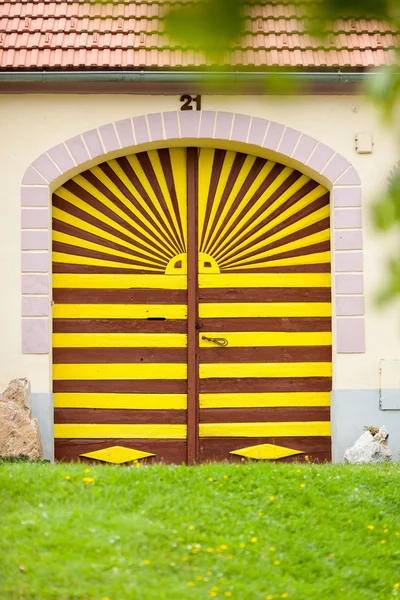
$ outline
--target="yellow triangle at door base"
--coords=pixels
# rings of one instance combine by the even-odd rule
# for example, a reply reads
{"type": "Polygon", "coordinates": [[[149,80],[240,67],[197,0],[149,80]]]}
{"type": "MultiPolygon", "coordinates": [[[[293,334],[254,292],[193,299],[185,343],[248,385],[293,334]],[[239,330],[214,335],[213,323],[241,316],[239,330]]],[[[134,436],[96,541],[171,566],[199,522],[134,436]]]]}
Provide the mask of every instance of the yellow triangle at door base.
{"type": "Polygon", "coordinates": [[[293,449],[281,446],[270,444],[261,444],[257,445],[243,448],[235,451],[231,451],[230,454],[233,454],[249,458],[258,459],[267,459],[271,460],[283,458],[298,454],[303,454],[303,451],[293,449]]]}
{"type": "Polygon", "coordinates": [[[84,457],[115,464],[120,464],[137,460],[156,455],[154,454],[121,446],[115,446],[79,455],[84,457]]]}

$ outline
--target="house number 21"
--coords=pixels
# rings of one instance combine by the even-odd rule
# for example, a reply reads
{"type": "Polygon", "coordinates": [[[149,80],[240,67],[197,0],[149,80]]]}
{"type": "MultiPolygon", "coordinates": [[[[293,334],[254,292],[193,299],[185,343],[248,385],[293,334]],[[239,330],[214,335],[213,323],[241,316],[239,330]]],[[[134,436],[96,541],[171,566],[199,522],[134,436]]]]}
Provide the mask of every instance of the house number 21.
{"type": "Polygon", "coordinates": [[[182,103],[181,110],[182,111],[195,110],[200,111],[201,109],[201,97],[200,95],[194,96],[187,94],[185,94],[180,97],[180,102],[182,103]]]}

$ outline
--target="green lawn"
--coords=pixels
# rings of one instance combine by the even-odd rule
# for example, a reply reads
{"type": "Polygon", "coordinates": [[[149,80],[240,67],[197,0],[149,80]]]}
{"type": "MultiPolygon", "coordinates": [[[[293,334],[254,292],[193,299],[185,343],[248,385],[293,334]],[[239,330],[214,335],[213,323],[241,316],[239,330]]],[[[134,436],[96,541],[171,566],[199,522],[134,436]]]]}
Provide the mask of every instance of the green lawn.
{"type": "Polygon", "coordinates": [[[298,600],[347,600],[400,598],[400,464],[372,467],[251,463],[247,464],[210,464],[193,468],[157,465],[137,468],[96,466],[87,473],[85,465],[17,464],[0,464],[0,599],[115,600],[182,600],[220,598],[259,600],[288,597],[298,600]]]}

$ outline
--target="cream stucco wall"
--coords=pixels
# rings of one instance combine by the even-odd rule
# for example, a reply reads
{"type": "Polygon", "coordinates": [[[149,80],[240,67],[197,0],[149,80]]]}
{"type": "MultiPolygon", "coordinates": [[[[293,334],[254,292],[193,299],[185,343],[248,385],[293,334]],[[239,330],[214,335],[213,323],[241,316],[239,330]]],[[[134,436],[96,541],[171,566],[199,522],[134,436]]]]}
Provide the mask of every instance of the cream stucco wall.
{"type": "MultiPolygon", "coordinates": [[[[246,96],[203,96],[202,110],[219,110],[256,116],[276,121],[305,133],[328,145],[351,162],[361,177],[363,197],[364,266],[366,302],[366,354],[337,354],[334,359],[334,389],[379,389],[379,359],[384,358],[400,358],[400,319],[398,306],[379,310],[374,307],[373,296],[384,274],[383,269],[384,261],[395,245],[373,232],[370,221],[370,207],[373,199],[383,191],[389,173],[398,158],[398,150],[393,132],[383,127],[374,111],[363,98],[352,96],[278,97],[246,96]],[[374,140],[373,154],[359,155],[354,148],[354,135],[360,132],[370,132],[374,140]]],[[[29,377],[33,391],[39,393],[51,391],[51,370],[50,357],[46,355],[23,355],[21,351],[20,201],[21,181],[28,166],[41,154],[55,145],[84,131],[121,119],[156,112],[180,110],[179,96],[75,95],[1,95],[0,100],[0,212],[1,216],[0,261],[1,290],[0,299],[0,391],[12,377],[29,377]]]]}

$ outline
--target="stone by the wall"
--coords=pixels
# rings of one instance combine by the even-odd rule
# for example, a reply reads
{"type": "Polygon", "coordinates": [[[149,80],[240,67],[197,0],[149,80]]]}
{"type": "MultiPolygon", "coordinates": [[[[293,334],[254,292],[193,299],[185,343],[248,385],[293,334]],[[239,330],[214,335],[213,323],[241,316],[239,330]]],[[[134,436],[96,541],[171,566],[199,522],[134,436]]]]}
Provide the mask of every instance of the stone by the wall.
{"type": "Polygon", "coordinates": [[[32,459],[39,459],[43,458],[43,452],[38,422],[37,419],[32,419],[31,415],[30,400],[30,385],[28,379],[13,379],[3,394],[0,401],[0,456],[18,456],[22,454],[26,455],[32,459]]]}
{"type": "Polygon", "coordinates": [[[392,453],[387,444],[388,434],[385,427],[379,428],[372,428],[361,436],[352,447],[347,449],[344,455],[345,462],[355,464],[378,463],[391,461],[392,457],[392,453]]]}

